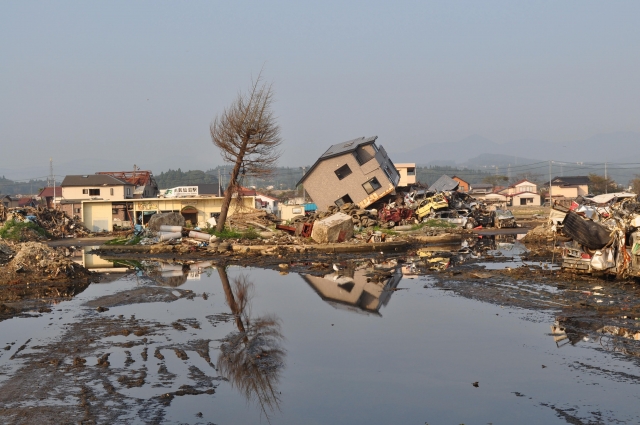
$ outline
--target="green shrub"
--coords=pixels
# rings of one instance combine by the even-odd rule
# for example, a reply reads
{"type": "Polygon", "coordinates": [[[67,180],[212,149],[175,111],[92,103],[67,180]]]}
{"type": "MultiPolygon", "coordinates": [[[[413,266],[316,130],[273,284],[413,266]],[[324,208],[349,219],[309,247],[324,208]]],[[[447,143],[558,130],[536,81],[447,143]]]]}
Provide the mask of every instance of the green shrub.
{"type": "Polygon", "coordinates": [[[24,231],[29,229],[35,231],[39,235],[43,237],[49,237],[49,236],[45,229],[42,228],[30,221],[24,222],[13,219],[5,222],[5,223],[0,229],[0,238],[10,240],[20,241],[22,237],[24,231]]]}

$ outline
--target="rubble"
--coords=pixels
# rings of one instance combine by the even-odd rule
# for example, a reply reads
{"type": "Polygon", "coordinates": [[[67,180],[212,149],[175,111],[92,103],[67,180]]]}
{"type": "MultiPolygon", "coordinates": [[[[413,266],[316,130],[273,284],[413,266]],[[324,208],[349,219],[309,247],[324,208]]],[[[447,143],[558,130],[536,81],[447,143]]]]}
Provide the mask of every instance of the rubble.
{"type": "Polygon", "coordinates": [[[48,238],[84,237],[89,233],[78,216],[71,218],[63,211],[56,209],[41,207],[36,208],[31,207],[7,209],[5,225],[11,221],[16,222],[33,223],[37,228],[33,227],[30,229],[26,228],[21,230],[21,234],[18,239],[21,241],[31,241],[46,240],[48,238]],[[39,232],[38,228],[43,229],[45,232],[39,232]],[[43,233],[47,236],[46,238],[43,233]]]}
{"type": "Polygon", "coordinates": [[[42,243],[38,242],[26,242],[16,246],[15,255],[1,270],[1,276],[0,281],[7,282],[13,279],[26,279],[31,280],[44,279],[48,280],[53,279],[74,279],[89,276],[90,272],[80,265],[67,258],[62,254],[42,243]]]}
{"type": "Polygon", "coordinates": [[[339,212],[329,217],[321,220],[317,220],[314,224],[312,233],[311,234],[312,239],[318,243],[329,243],[342,242],[353,237],[353,224],[352,217],[342,212],[339,212]]]}
{"type": "Polygon", "coordinates": [[[623,193],[612,193],[589,198],[578,198],[569,209],[554,203],[548,223],[557,233],[571,239],[562,245],[562,268],[589,273],[598,272],[614,274],[618,277],[640,276],[640,203],[635,194],[623,193]]]}
{"type": "Polygon", "coordinates": [[[164,225],[185,227],[185,219],[180,213],[174,212],[169,213],[164,213],[154,214],[150,219],[147,225],[148,229],[156,232],[160,230],[160,226],[164,225]]]}

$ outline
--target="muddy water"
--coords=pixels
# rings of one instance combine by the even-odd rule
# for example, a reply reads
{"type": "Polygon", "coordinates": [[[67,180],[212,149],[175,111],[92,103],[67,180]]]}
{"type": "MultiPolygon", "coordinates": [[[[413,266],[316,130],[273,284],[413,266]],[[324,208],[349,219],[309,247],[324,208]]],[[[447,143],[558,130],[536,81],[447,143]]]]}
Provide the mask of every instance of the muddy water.
{"type": "MultiPolygon", "coordinates": [[[[184,269],[175,264],[101,284],[93,284],[73,299],[51,307],[53,312],[0,321],[0,419],[9,423],[84,423],[347,424],[469,424],[640,423],[637,386],[640,370],[633,354],[611,350],[604,339],[577,332],[552,330],[558,312],[511,308],[461,297],[438,286],[431,275],[405,279],[398,268],[386,265],[377,268],[378,276],[367,279],[364,268],[342,264],[320,277],[252,268],[227,267],[226,271],[210,267],[184,269]]],[[[507,245],[499,248],[510,264],[517,255],[507,255],[507,245]]]]}

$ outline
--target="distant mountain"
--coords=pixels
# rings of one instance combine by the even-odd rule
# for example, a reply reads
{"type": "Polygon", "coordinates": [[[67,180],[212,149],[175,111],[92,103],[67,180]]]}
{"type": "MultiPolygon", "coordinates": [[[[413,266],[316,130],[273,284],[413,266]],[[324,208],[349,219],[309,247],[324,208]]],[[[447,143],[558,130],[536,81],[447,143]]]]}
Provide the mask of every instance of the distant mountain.
{"type": "Polygon", "coordinates": [[[390,152],[389,155],[394,162],[415,162],[422,165],[439,164],[445,162],[450,165],[453,160],[457,166],[472,162],[479,162],[473,159],[485,154],[496,155],[513,158],[506,162],[512,164],[523,164],[533,162],[549,160],[560,161],[569,163],[584,162],[596,163],[611,162],[640,162],[640,133],[630,132],[611,133],[599,134],[586,139],[559,143],[529,139],[516,140],[502,144],[497,143],[478,135],[473,135],[454,143],[437,143],[427,144],[406,152],[390,152]]]}

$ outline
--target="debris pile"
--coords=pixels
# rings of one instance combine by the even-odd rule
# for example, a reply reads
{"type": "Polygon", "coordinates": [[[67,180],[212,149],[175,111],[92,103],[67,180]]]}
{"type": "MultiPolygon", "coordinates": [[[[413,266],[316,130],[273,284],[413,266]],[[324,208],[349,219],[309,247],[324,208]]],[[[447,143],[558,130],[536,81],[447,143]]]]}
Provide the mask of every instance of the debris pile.
{"type": "Polygon", "coordinates": [[[12,247],[7,243],[4,241],[0,239],[0,266],[4,265],[10,261],[13,257],[14,255],[14,251],[12,247]]]}
{"type": "Polygon", "coordinates": [[[23,275],[25,278],[70,279],[85,277],[90,274],[85,268],[67,258],[53,249],[42,243],[36,242],[27,242],[20,245],[14,256],[4,269],[6,273],[17,275],[23,275]]]}
{"type": "MultiPolygon", "coordinates": [[[[47,235],[52,238],[79,237],[84,237],[89,233],[78,216],[71,218],[63,211],[56,209],[41,207],[36,208],[32,207],[25,207],[21,208],[8,209],[7,222],[11,220],[25,222],[31,222],[45,230],[47,235]]],[[[31,231],[26,233],[20,240],[29,240],[34,241],[46,239],[40,233],[31,231]]]]}
{"type": "Polygon", "coordinates": [[[271,229],[269,227],[281,221],[274,215],[263,210],[256,210],[251,212],[237,212],[230,216],[227,220],[230,226],[235,229],[242,230],[246,230],[250,228],[256,228],[267,231],[271,229]]]}
{"type": "Polygon", "coordinates": [[[630,276],[640,276],[640,203],[634,193],[613,193],[590,197],[578,198],[569,209],[554,203],[550,216],[550,224],[556,232],[571,239],[563,244],[562,258],[563,258],[562,268],[588,272],[601,271],[621,277],[630,276]]]}
{"type": "Polygon", "coordinates": [[[174,212],[170,212],[168,213],[164,213],[154,214],[150,219],[148,223],[147,228],[152,231],[157,232],[160,230],[160,226],[166,225],[169,226],[176,226],[185,227],[185,219],[180,213],[174,212]]]}

